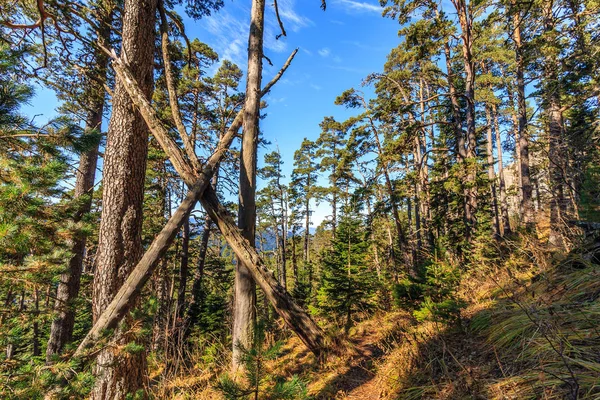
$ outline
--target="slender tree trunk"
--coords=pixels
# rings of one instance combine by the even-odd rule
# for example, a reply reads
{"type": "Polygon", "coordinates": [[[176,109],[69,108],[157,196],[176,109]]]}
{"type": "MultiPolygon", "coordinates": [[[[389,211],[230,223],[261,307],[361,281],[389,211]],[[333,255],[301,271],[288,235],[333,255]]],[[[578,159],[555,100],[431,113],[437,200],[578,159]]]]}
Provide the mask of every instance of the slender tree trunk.
{"type": "Polygon", "coordinates": [[[187,325],[189,327],[196,325],[201,312],[200,308],[202,304],[202,288],[204,276],[205,265],[209,241],[212,228],[210,218],[207,214],[205,221],[199,249],[199,254],[192,287],[192,300],[188,308],[187,325]]]}
{"type": "Polygon", "coordinates": [[[40,341],[40,337],[39,320],[38,321],[39,313],[39,289],[35,285],[33,293],[34,312],[32,339],[32,349],[33,347],[32,356],[37,357],[41,355],[40,341]]]}
{"type": "Polygon", "coordinates": [[[472,35],[472,17],[471,12],[465,0],[452,0],[458,15],[458,19],[461,27],[462,48],[465,76],[466,118],[467,136],[466,157],[470,159],[467,163],[467,169],[465,186],[466,204],[465,210],[466,236],[467,241],[470,241],[472,237],[472,232],[476,225],[477,203],[477,197],[476,172],[477,164],[473,161],[477,154],[477,142],[475,120],[475,96],[474,92],[475,76],[475,65],[473,60],[472,51],[473,40],[472,35]]]}
{"type": "Polygon", "coordinates": [[[324,333],[309,316],[282,287],[272,273],[266,266],[254,248],[246,238],[245,239],[233,222],[226,209],[220,204],[216,195],[212,188],[207,188],[200,200],[204,208],[209,214],[236,255],[244,261],[253,277],[262,290],[277,313],[315,355],[320,356],[326,345],[324,333]]]}
{"type": "Polygon", "coordinates": [[[295,284],[297,285],[299,281],[298,267],[297,258],[296,237],[298,237],[294,234],[296,233],[295,227],[292,231],[291,245],[292,247],[291,249],[292,253],[291,258],[292,256],[292,267],[294,278],[295,284]]]}
{"type": "MultiPolygon", "coordinates": [[[[459,161],[466,165],[469,154],[467,150],[467,144],[463,133],[461,116],[460,113],[460,106],[454,83],[454,75],[452,71],[450,46],[447,40],[444,45],[445,60],[448,76],[447,81],[449,89],[453,119],[453,124],[456,140],[456,151],[459,161]]],[[[469,204],[469,198],[472,196],[472,192],[469,187],[470,184],[468,180],[465,184],[463,205],[464,209],[463,221],[467,230],[467,235],[469,235],[470,226],[472,225],[472,204],[469,204]]]]}
{"type": "Polygon", "coordinates": [[[283,286],[287,291],[287,256],[286,252],[287,246],[287,234],[288,236],[287,227],[287,206],[284,197],[285,194],[282,186],[279,181],[279,176],[278,179],[278,185],[280,193],[280,200],[281,222],[281,234],[280,253],[281,261],[280,278],[283,286]]]}
{"type": "MultiPolygon", "coordinates": [[[[535,222],[533,216],[532,187],[530,174],[529,143],[528,124],[525,91],[525,80],[524,73],[525,67],[524,52],[521,34],[521,26],[522,18],[519,12],[513,18],[512,35],[515,46],[516,89],[517,95],[517,100],[519,135],[518,140],[519,146],[521,193],[521,199],[520,210],[522,219],[528,229],[535,229],[535,222]]],[[[513,7],[517,3],[513,0],[513,7]]]]}
{"type": "MultiPolygon", "coordinates": [[[[186,325],[184,320],[186,301],[187,284],[189,272],[189,247],[190,233],[189,214],[183,223],[182,232],[182,241],[180,262],[179,275],[179,283],[177,295],[177,301],[173,316],[173,333],[172,337],[173,353],[175,360],[179,361],[184,338],[185,336],[186,325]]],[[[168,367],[172,366],[168,363],[168,367]]]]}
{"type": "MultiPolygon", "coordinates": [[[[240,159],[240,197],[238,226],[244,236],[254,248],[256,217],[256,206],[255,201],[256,185],[257,151],[259,128],[259,118],[262,69],[265,0],[252,0],[250,31],[248,45],[248,72],[247,76],[242,145],[240,159]]],[[[234,310],[232,340],[233,344],[232,367],[234,373],[244,367],[240,359],[242,353],[240,347],[252,348],[256,318],[256,286],[247,265],[244,265],[243,259],[238,258],[236,265],[234,289],[234,310]]]]}
{"type": "MultiPolygon", "coordinates": [[[[71,256],[68,266],[68,270],[60,276],[54,307],[54,318],[51,325],[46,354],[46,363],[51,363],[54,357],[62,352],[64,346],[72,340],[75,317],[73,302],[78,298],[86,241],[85,236],[74,238],[71,248],[71,256]]],[[[89,77],[86,82],[87,89],[83,97],[89,105],[86,121],[85,132],[90,133],[100,131],[102,122],[105,100],[105,90],[103,85],[106,80],[108,58],[101,50],[94,50],[94,57],[95,65],[90,68],[89,77]]],[[[75,183],[74,198],[78,199],[83,196],[87,196],[80,206],[73,218],[74,222],[79,222],[91,209],[93,189],[98,156],[98,145],[81,155],[75,183]]],[[[109,1],[103,1],[95,10],[98,20],[97,42],[106,47],[110,39],[110,28],[113,18],[113,4],[109,1]]]]}
{"type": "MultiPolygon", "coordinates": [[[[93,315],[95,322],[107,307],[129,274],[142,256],[141,236],[143,195],[148,144],[148,128],[143,118],[135,109],[123,83],[118,78],[113,99],[113,108],[108,131],[104,160],[102,214],[99,232],[99,242],[97,256],[97,269],[94,276],[93,289],[93,315]]],[[[124,6],[121,53],[127,60],[132,73],[146,98],[150,98],[153,86],[153,65],[155,34],[154,28],[157,0],[147,0],[141,1],[125,0],[124,6]]],[[[95,386],[90,397],[95,400],[114,399],[123,399],[143,388],[146,379],[145,352],[127,353],[108,348],[101,351],[97,358],[95,386]]],[[[121,326],[116,334],[117,342],[122,345],[130,341],[125,326],[121,326]]]]}
{"type": "Polygon", "coordinates": [[[182,246],[180,262],[180,268],[179,283],[177,305],[177,315],[179,319],[185,313],[185,302],[189,264],[189,246],[190,232],[189,215],[183,224],[182,235],[182,246]]]}
{"type": "MultiPolygon", "coordinates": [[[[304,234],[303,255],[303,259],[305,266],[310,262],[309,246],[310,240],[310,197],[307,195],[305,205],[305,227],[304,234]]],[[[306,181],[310,183],[310,174],[306,181]]],[[[309,186],[309,184],[306,185],[309,186]]]]}
{"type": "Polygon", "coordinates": [[[550,229],[549,242],[552,246],[563,248],[565,244],[561,231],[562,223],[566,209],[564,182],[564,172],[566,163],[563,145],[563,118],[561,109],[560,90],[561,90],[557,68],[558,64],[555,40],[555,23],[553,13],[553,0],[546,0],[545,5],[544,29],[546,35],[545,39],[550,42],[544,62],[544,86],[545,104],[548,116],[549,167],[549,180],[551,193],[550,208],[550,229]]]}
{"type": "Polygon", "coordinates": [[[487,126],[486,133],[487,133],[486,140],[486,150],[488,169],[488,177],[490,184],[494,217],[495,234],[502,237],[502,232],[500,222],[500,215],[498,201],[496,178],[494,163],[495,162],[493,152],[493,124],[490,106],[486,105],[485,109],[487,126]]]}
{"type": "Polygon", "coordinates": [[[501,219],[502,235],[507,235],[511,232],[506,191],[506,186],[503,165],[503,154],[501,134],[498,119],[498,113],[496,105],[492,105],[492,111],[493,117],[497,151],[499,184],[500,206],[501,219]]]}

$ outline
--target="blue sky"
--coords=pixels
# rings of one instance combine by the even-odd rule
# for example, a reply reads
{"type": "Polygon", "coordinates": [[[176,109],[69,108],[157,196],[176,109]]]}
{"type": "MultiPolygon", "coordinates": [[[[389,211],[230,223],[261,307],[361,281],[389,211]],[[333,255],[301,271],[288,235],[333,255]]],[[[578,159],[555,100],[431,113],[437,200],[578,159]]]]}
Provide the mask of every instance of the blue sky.
{"type": "MultiPolygon", "coordinates": [[[[305,137],[315,140],[320,132],[319,124],[325,116],[333,116],[339,120],[343,120],[354,113],[334,104],[334,99],[346,89],[360,86],[362,81],[368,74],[382,70],[387,54],[399,41],[397,34],[400,25],[395,21],[381,17],[382,10],[377,0],[328,0],[326,12],[320,9],[320,0],[278,0],[280,12],[288,36],[276,40],[275,36],[280,33],[271,1],[267,1],[267,11],[265,27],[265,54],[273,63],[272,67],[264,63],[263,81],[267,83],[279,69],[294,48],[300,49],[294,61],[282,79],[265,99],[269,105],[266,110],[267,116],[260,124],[266,140],[272,143],[271,149],[260,149],[259,162],[262,163],[263,155],[278,146],[284,160],[284,173],[289,180],[293,166],[293,155],[305,137]]],[[[185,19],[186,31],[191,39],[196,38],[212,47],[220,56],[220,60],[229,59],[246,71],[246,54],[251,0],[239,1],[225,0],[225,5],[220,11],[198,21],[185,19]]],[[[30,116],[37,115],[36,122],[42,123],[54,116],[57,103],[53,92],[38,88],[37,95],[24,111],[30,116]]],[[[315,227],[331,212],[327,205],[323,204],[316,208],[312,219],[315,227]]],[[[368,94],[369,88],[363,88],[368,94]]]]}
{"type": "MultiPolygon", "coordinates": [[[[389,51],[398,44],[398,22],[381,17],[382,9],[377,0],[328,0],[326,12],[320,10],[320,0],[278,0],[280,13],[288,35],[276,41],[275,36],[280,33],[271,2],[267,0],[267,12],[265,26],[265,54],[273,63],[273,68],[265,62],[263,81],[267,83],[279,69],[294,48],[300,49],[293,63],[284,76],[267,97],[267,117],[261,123],[261,129],[266,140],[272,143],[272,149],[261,149],[259,159],[262,163],[262,155],[278,146],[284,160],[284,173],[288,180],[293,166],[293,155],[305,137],[316,140],[320,132],[319,124],[325,116],[333,116],[342,121],[354,112],[335,105],[334,99],[346,89],[360,86],[363,79],[370,73],[381,71],[389,51]]],[[[227,58],[246,70],[246,53],[251,1],[226,1],[224,8],[210,17],[198,21],[186,20],[186,27],[191,37],[195,37],[213,47],[223,59],[227,58]]],[[[323,204],[316,208],[312,219],[315,227],[331,212],[327,205],[323,204]]]]}

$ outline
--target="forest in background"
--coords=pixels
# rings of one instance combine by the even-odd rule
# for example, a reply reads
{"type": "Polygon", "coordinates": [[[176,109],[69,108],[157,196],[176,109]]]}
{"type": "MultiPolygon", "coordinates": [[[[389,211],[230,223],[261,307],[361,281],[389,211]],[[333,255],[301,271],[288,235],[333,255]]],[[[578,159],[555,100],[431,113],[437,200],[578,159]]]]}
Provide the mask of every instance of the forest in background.
{"type": "MultiPolygon", "coordinates": [[[[10,399],[62,398],[121,399],[159,398],[298,399],[600,398],[599,272],[600,258],[600,3],[596,0],[467,1],[381,0],[382,17],[398,21],[398,46],[389,50],[385,65],[330,101],[353,112],[345,121],[325,114],[312,139],[305,138],[294,154],[284,154],[261,136],[260,121],[270,116],[264,98],[293,65],[298,49],[268,77],[262,63],[272,63],[264,52],[265,8],[274,7],[282,41],[287,34],[277,1],[251,0],[247,66],[238,66],[186,32],[181,14],[203,24],[203,18],[229,5],[220,0],[100,0],[90,1],[0,0],[0,322],[0,397],[10,399]],[[35,84],[53,90],[61,103],[54,117],[41,126],[21,109],[33,99],[35,84]],[[311,221],[316,203],[328,206],[328,217],[316,227],[311,221]],[[293,166],[290,176],[283,175],[283,164],[293,166]],[[259,160],[259,146],[268,150],[259,160]]],[[[325,0],[302,5],[328,10],[325,0]]]]}

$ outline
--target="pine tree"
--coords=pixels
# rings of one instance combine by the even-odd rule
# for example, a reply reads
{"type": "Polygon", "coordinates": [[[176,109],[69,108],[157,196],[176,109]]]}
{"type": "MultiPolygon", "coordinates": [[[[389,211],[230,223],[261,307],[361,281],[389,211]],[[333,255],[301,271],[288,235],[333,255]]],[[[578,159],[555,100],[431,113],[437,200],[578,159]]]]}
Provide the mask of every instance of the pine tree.
{"type": "Polygon", "coordinates": [[[358,313],[372,308],[372,296],[374,292],[376,279],[375,274],[367,266],[367,255],[370,243],[357,205],[353,204],[344,207],[339,223],[336,238],[332,240],[330,249],[326,249],[322,257],[322,276],[317,297],[318,307],[325,315],[333,319],[347,334],[352,325],[354,315],[358,313]]]}
{"type": "MultiPolygon", "coordinates": [[[[302,143],[300,148],[294,154],[294,168],[292,172],[290,186],[290,201],[292,208],[291,222],[293,231],[295,226],[303,226],[303,257],[304,267],[308,274],[308,284],[312,286],[312,270],[310,252],[310,230],[311,222],[310,218],[312,213],[311,205],[311,201],[320,199],[321,189],[317,183],[317,175],[319,167],[317,160],[317,145],[312,141],[305,138],[302,143]]],[[[295,233],[292,238],[294,241],[295,233]]]]}

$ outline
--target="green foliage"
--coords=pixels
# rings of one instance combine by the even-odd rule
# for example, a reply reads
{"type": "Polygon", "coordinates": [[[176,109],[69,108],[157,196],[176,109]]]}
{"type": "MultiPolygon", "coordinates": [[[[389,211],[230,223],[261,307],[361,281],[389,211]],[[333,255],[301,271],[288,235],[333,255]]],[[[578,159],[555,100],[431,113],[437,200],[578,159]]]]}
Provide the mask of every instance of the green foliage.
{"type": "Polygon", "coordinates": [[[228,327],[227,323],[228,317],[228,306],[233,277],[233,267],[229,261],[221,257],[212,257],[207,255],[205,263],[205,274],[202,285],[194,298],[200,300],[190,305],[189,315],[193,330],[198,332],[204,336],[215,334],[225,334],[228,327]]]}
{"type": "Polygon", "coordinates": [[[230,375],[225,374],[220,377],[217,387],[228,400],[243,399],[293,400],[307,398],[306,384],[296,376],[286,380],[284,377],[270,374],[266,371],[265,362],[274,360],[280,355],[282,342],[277,342],[269,347],[265,346],[265,330],[264,323],[260,322],[256,327],[254,341],[252,348],[245,348],[241,346],[241,362],[244,367],[244,376],[234,380],[230,375]]]}
{"type": "Polygon", "coordinates": [[[337,321],[339,325],[343,325],[346,334],[351,327],[353,314],[370,309],[374,306],[372,299],[377,283],[375,275],[368,267],[366,261],[369,245],[363,224],[357,209],[352,210],[347,208],[341,218],[339,223],[336,237],[331,243],[331,248],[325,250],[322,256],[322,275],[317,297],[317,306],[322,314],[337,321]]]}
{"type": "Polygon", "coordinates": [[[427,263],[421,268],[420,273],[417,277],[410,277],[399,282],[394,288],[394,297],[398,306],[413,309],[413,314],[418,321],[428,320],[442,322],[455,322],[460,320],[460,311],[466,304],[455,295],[460,281],[461,276],[457,268],[441,261],[434,262],[432,261],[427,263]]]}
{"type": "Polygon", "coordinates": [[[295,282],[291,292],[291,294],[296,302],[303,307],[304,307],[308,304],[311,290],[311,284],[304,280],[299,280],[295,282]]]}

